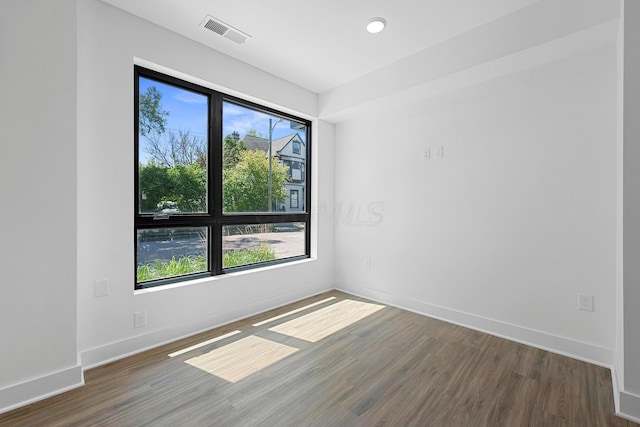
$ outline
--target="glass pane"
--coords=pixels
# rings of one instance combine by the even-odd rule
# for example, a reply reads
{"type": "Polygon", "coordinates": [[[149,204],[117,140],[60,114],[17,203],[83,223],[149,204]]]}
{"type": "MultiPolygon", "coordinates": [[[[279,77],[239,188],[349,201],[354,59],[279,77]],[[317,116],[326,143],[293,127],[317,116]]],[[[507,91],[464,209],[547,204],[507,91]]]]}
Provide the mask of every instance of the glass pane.
{"type": "Polygon", "coordinates": [[[237,225],[223,227],[223,268],[227,268],[275,260],[297,256],[305,255],[305,223],[279,223],[277,224],[237,225]]]}
{"type": "Polygon", "coordinates": [[[138,283],[208,271],[207,261],[208,257],[208,236],[207,227],[182,227],[174,228],[141,229],[137,231],[137,279],[138,283]]]}
{"type": "Polygon", "coordinates": [[[275,212],[307,212],[304,204],[306,159],[307,127],[302,124],[229,102],[223,102],[223,213],[275,212]],[[292,190],[298,190],[300,200],[293,208],[289,198],[292,190]]]}
{"type": "Polygon", "coordinates": [[[207,96],[146,78],[139,77],[139,196],[139,213],[162,213],[166,214],[197,213],[207,212],[208,105],[209,101],[207,96]]]}

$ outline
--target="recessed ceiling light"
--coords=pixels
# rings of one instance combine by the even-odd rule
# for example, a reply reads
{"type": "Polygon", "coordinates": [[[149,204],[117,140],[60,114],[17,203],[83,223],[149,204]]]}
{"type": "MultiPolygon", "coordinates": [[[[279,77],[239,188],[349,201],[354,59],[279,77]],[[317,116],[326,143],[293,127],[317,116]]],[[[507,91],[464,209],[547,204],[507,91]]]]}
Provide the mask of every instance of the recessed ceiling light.
{"type": "Polygon", "coordinates": [[[375,34],[380,32],[385,28],[386,24],[386,20],[384,18],[378,17],[374,17],[376,18],[371,18],[368,22],[366,28],[369,33],[375,34]]]}

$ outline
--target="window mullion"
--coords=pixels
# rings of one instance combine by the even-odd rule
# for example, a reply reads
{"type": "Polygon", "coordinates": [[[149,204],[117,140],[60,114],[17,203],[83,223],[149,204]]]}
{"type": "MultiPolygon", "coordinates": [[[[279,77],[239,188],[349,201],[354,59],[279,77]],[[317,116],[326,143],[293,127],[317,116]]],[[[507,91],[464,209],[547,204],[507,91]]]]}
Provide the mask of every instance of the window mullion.
{"type": "Polygon", "coordinates": [[[210,183],[210,194],[211,202],[210,207],[214,220],[210,229],[210,243],[209,262],[210,270],[214,276],[222,273],[222,225],[220,222],[223,210],[223,192],[222,188],[223,182],[222,172],[223,168],[222,160],[222,104],[223,100],[221,94],[213,93],[212,96],[210,116],[210,130],[209,134],[210,142],[210,159],[209,163],[210,171],[209,175],[210,183]]]}

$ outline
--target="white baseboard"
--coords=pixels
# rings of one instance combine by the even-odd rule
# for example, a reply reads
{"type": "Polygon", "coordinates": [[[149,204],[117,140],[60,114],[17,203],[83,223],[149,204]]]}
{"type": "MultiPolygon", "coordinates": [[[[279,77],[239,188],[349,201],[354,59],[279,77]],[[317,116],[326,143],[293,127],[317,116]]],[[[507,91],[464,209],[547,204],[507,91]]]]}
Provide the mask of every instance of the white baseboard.
{"type": "Polygon", "coordinates": [[[620,376],[622,371],[620,366],[622,366],[620,361],[618,352],[613,350],[613,364],[611,370],[612,384],[614,399],[614,405],[616,414],[620,414],[620,391],[623,387],[622,386],[623,384],[622,379],[620,376]]]}
{"type": "Polygon", "coordinates": [[[84,381],[82,369],[81,365],[76,366],[4,388],[0,390],[0,413],[7,412],[20,407],[84,385],[84,381]]]}
{"type": "Polygon", "coordinates": [[[630,393],[623,391],[619,391],[619,410],[617,410],[616,414],[621,417],[640,424],[640,396],[630,393]]]}
{"type": "Polygon", "coordinates": [[[246,305],[239,308],[233,308],[166,328],[152,331],[136,336],[80,352],[83,369],[90,369],[135,354],[154,348],[252,316],[272,309],[334,289],[332,285],[303,287],[293,292],[288,292],[246,305]]]}
{"type": "Polygon", "coordinates": [[[621,365],[617,352],[614,352],[614,362],[612,370],[612,380],[616,415],[636,423],[640,423],[640,396],[624,391],[624,388],[622,378],[620,377],[622,370],[620,369],[621,365]]]}
{"type": "Polygon", "coordinates": [[[402,309],[431,317],[510,340],[583,361],[608,368],[613,366],[613,350],[551,334],[448,308],[374,289],[361,286],[346,286],[337,289],[345,292],[402,309]]]}

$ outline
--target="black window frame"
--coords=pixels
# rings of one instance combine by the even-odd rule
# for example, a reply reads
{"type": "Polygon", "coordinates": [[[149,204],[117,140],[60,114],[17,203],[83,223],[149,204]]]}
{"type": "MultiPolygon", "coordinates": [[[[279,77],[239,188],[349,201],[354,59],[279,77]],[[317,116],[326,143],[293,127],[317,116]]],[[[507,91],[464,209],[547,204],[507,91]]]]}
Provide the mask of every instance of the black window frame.
{"type": "Polygon", "coordinates": [[[136,65],[134,69],[134,221],[133,239],[134,243],[134,289],[137,290],[202,278],[217,276],[236,271],[252,269],[310,258],[311,246],[311,166],[311,121],[261,105],[156,71],[136,65]],[[207,185],[208,191],[208,213],[202,213],[167,215],[157,215],[146,213],[140,213],[139,198],[139,81],[141,77],[209,96],[208,163],[207,185]],[[307,208],[302,212],[283,212],[279,211],[252,213],[223,213],[222,163],[223,143],[223,102],[229,102],[306,126],[306,144],[302,144],[306,150],[306,174],[305,178],[307,191],[302,193],[306,196],[304,204],[307,208]],[[163,228],[169,229],[180,227],[208,227],[208,271],[138,283],[137,278],[137,230],[163,228]],[[305,223],[305,254],[270,261],[227,268],[222,267],[223,249],[223,227],[230,225],[279,224],[282,223],[305,223]]]}

